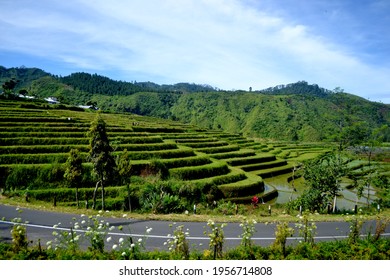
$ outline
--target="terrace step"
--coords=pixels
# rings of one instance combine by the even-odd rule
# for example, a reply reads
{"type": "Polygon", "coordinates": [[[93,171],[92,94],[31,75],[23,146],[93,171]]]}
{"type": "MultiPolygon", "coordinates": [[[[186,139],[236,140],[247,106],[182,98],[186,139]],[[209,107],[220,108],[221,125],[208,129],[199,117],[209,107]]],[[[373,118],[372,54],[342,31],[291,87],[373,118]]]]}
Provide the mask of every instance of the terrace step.
{"type": "Polygon", "coordinates": [[[258,154],[258,155],[242,157],[238,158],[231,159],[227,159],[226,161],[229,165],[234,166],[239,166],[252,164],[256,164],[268,162],[275,161],[276,159],[275,155],[269,154],[258,154]]]}
{"type": "Polygon", "coordinates": [[[173,168],[169,170],[170,175],[179,179],[184,180],[195,180],[207,178],[228,174],[230,171],[226,163],[220,162],[211,162],[213,163],[197,166],[181,167],[177,168],[173,168]]]}
{"type": "Polygon", "coordinates": [[[276,160],[263,163],[256,164],[252,164],[241,166],[237,166],[240,168],[245,171],[249,172],[250,171],[255,171],[272,168],[285,165],[288,163],[284,160],[280,159],[276,160]]]}
{"type": "Polygon", "coordinates": [[[243,180],[238,181],[233,183],[225,184],[218,186],[218,187],[223,194],[225,198],[235,198],[252,195],[256,194],[261,193],[264,191],[264,183],[261,177],[250,175],[248,175],[249,177],[243,180]]]}
{"type": "Polygon", "coordinates": [[[266,169],[260,171],[254,172],[252,172],[252,173],[262,177],[264,180],[264,178],[268,178],[284,174],[291,173],[294,167],[291,163],[289,163],[283,166],[266,169]]]}

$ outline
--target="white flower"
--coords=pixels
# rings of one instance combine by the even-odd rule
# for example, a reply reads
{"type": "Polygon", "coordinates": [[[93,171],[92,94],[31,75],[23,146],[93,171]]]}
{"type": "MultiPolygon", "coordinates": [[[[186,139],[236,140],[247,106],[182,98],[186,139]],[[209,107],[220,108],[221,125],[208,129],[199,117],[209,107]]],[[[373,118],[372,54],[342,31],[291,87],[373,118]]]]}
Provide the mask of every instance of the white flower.
{"type": "Polygon", "coordinates": [[[132,248],[136,247],[135,246],[135,244],[133,243],[129,246],[132,248]]]}
{"type": "Polygon", "coordinates": [[[112,238],[111,236],[106,239],[108,241],[106,242],[111,242],[112,238]]]}
{"type": "Polygon", "coordinates": [[[149,234],[152,230],[152,228],[149,228],[145,231],[149,234]]]}
{"type": "Polygon", "coordinates": [[[113,251],[114,250],[119,246],[116,244],[114,244],[112,247],[113,251]]]}
{"type": "Polygon", "coordinates": [[[142,238],[139,238],[138,241],[138,243],[141,243],[142,242],[142,238]]]}
{"type": "Polygon", "coordinates": [[[87,221],[83,220],[82,219],[81,224],[85,224],[86,222],[87,221]]]}
{"type": "Polygon", "coordinates": [[[122,254],[122,256],[126,256],[126,252],[122,252],[121,256],[122,254]]]}
{"type": "Polygon", "coordinates": [[[109,231],[113,231],[115,228],[115,226],[111,226],[109,229],[109,231]]]}
{"type": "Polygon", "coordinates": [[[127,217],[127,214],[123,214],[122,217],[125,218],[127,217]]]}
{"type": "Polygon", "coordinates": [[[124,242],[124,238],[120,238],[119,241],[119,243],[123,243],[124,242]]]}

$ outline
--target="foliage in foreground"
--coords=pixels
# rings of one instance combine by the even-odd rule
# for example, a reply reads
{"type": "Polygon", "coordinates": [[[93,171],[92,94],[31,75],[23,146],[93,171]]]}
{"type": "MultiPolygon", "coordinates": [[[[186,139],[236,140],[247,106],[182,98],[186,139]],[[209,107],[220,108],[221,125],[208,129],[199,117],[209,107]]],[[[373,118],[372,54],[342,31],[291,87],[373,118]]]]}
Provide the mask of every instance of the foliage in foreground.
{"type": "MultiPolygon", "coordinates": [[[[255,245],[251,239],[255,231],[256,220],[245,220],[240,225],[242,232],[240,245],[234,248],[224,248],[224,224],[218,224],[210,219],[205,227],[204,235],[208,237],[208,249],[201,250],[195,245],[191,247],[188,241],[189,229],[184,229],[184,224],[172,229],[172,234],[168,234],[165,250],[148,251],[145,245],[152,228],[146,227],[145,234],[142,238],[125,234],[117,240],[109,233],[117,228],[104,220],[102,210],[98,215],[87,217],[81,214],[81,220],[73,219],[73,223],[70,229],[61,228],[60,224],[54,225],[52,234],[55,239],[48,241],[44,246],[39,239],[37,243],[30,242],[27,237],[26,225],[18,218],[13,219],[14,225],[11,231],[12,243],[0,243],[0,259],[37,260],[83,260],[87,259],[98,260],[212,260],[220,259],[239,260],[302,260],[306,259],[315,260],[390,260],[390,238],[381,238],[388,223],[378,218],[374,233],[362,237],[361,231],[363,223],[362,217],[349,217],[350,229],[349,234],[346,239],[326,242],[315,242],[316,226],[307,212],[300,216],[294,228],[283,222],[277,224],[274,243],[267,247],[255,245]],[[295,233],[300,240],[297,244],[287,245],[287,239],[295,233]],[[86,229],[84,234],[79,233],[82,228],[86,229]]],[[[123,231],[121,224],[117,229],[123,231]]]]}
{"type": "MultiPolygon", "coordinates": [[[[347,240],[316,243],[312,245],[305,243],[301,243],[295,246],[287,246],[284,252],[271,246],[265,247],[253,245],[249,248],[241,246],[224,251],[219,259],[232,260],[332,260],[388,260],[390,257],[390,240],[385,238],[375,241],[368,238],[364,239],[359,239],[355,244],[351,245],[347,240]]],[[[174,251],[140,251],[126,258],[123,253],[116,251],[107,251],[101,252],[85,250],[78,250],[74,251],[62,249],[54,250],[43,249],[39,246],[31,247],[25,250],[13,251],[12,244],[0,243],[0,259],[5,260],[100,260],[118,260],[131,259],[154,260],[162,260],[183,259],[182,255],[174,251]]],[[[196,260],[213,260],[212,255],[208,249],[204,251],[194,251],[187,254],[185,259],[196,260]]]]}

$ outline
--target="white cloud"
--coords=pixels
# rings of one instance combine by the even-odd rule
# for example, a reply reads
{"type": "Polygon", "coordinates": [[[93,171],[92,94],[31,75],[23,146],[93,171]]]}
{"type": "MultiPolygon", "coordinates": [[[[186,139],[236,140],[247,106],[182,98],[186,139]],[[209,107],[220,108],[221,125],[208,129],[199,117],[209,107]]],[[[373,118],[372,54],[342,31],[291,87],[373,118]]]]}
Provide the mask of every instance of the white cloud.
{"type": "Polygon", "coordinates": [[[367,91],[378,92],[377,87],[390,88],[389,69],[383,68],[379,70],[361,61],[355,54],[347,52],[348,48],[339,45],[318,34],[312,34],[311,29],[304,25],[293,23],[280,17],[272,16],[240,1],[232,0],[203,0],[161,1],[157,0],[109,1],[102,0],[92,1],[83,0],[55,1],[40,1],[38,6],[34,1],[26,0],[19,4],[23,9],[12,8],[12,1],[1,2],[0,7],[4,12],[0,22],[3,42],[0,49],[17,51],[48,58],[84,70],[115,73],[119,76],[114,78],[141,81],[149,75],[151,81],[162,83],[188,82],[205,83],[225,89],[239,88],[246,89],[250,86],[256,89],[303,80],[332,89],[339,86],[350,92],[367,97],[367,91]]]}

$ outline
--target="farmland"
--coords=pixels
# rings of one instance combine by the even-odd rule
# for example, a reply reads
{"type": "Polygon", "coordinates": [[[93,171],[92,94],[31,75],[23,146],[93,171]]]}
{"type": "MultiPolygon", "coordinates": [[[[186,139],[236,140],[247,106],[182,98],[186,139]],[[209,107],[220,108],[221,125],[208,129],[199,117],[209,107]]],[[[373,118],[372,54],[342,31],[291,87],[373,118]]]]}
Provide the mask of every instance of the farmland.
{"type": "MultiPolygon", "coordinates": [[[[226,202],[249,204],[253,196],[257,196],[262,203],[286,203],[304,190],[302,180],[299,176],[292,177],[294,171],[298,171],[303,162],[331,150],[332,145],[321,143],[290,143],[250,139],[238,134],[226,133],[219,130],[210,130],[173,121],[129,114],[101,113],[102,117],[106,123],[110,144],[113,148],[113,154],[116,158],[125,151],[131,162],[130,186],[122,180],[115,180],[105,189],[108,209],[125,209],[130,207],[127,203],[129,196],[133,201],[133,209],[142,208],[143,201],[139,199],[147,188],[157,180],[157,192],[161,190],[161,196],[169,184],[168,192],[177,199],[187,202],[171,211],[179,212],[201,202],[212,203],[221,199],[226,202]]],[[[85,111],[76,107],[35,102],[2,100],[0,104],[0,162],[1,186],[3,193],[26,196],[29,201],[40,200],[66,206],[75,206],[75,190],[69,187],[64,177],[64,164],[68,158],[71,149],[77,149],[83,162],[84,172],[82,181],[79,187],[82,201],[88,205],[96,182],[92,174],[92,165],[88,159],[89,146],[88,131],[97,113],[93,111],[85,111]]],[[[356,192],[347,181],[342,191],[345,206],[356,202],[356,192]]],[[[353,160],[348,163],[355,173],[364,172],[368,162],[353,160]]],[[[372,188],[371,200],[375,198],[375,193],[372,188]]],[[[362,196],[359,202],[364,203],[366,197],[362,196]]]]}
{"type": "MultiPolygon", "coordinates": [[[[282,174],[289,174],[298,161],[326,151],[323,147],[316,145],[288,145],[277,143],[268,143],[245,138],[240,135],[205,129],[172,121],[127,114],[101,114],[107,125],[107,131],[114,156],[119,156],[125,149],[129,154],[134,175],[142,175],[152,163],[157,162],[164,165],[168,172],[168,177],[198,186],[202,190],[210,190],[211,186],[216,186],[219,194],[216,198],[221,198],[231,201],[249,201],[255,194],[264,201],[268,201],[276,197],[278,193],[275,188],[265,186],[264,180],[282,174]]],[[[91,173],[91,165],[88,161],[89,141],[87,135],[90,125],[97,112],[85,112],[76,108],[28,102],[2,100],[0,104],[0,161],[1,183],[4,192],[28,192],[29,197],[51,201],[56,197],[56,202],[71,205],[74,201],[73,190],[67,188],[66,183],[63,179],[63,166],[71,149],[77,149],[82,157],[85,168],[91,173]]],[[[124,201],[124,187],[120,185],[112,185],[106,189],[109,200],[113,200],[112,207],[120,207],[120,201],[124,201]]],[[[81,187],[87,198],[93,187],[93,180],[90,174],[86,174],[81,187]]]]}

